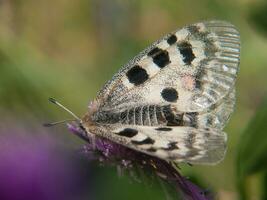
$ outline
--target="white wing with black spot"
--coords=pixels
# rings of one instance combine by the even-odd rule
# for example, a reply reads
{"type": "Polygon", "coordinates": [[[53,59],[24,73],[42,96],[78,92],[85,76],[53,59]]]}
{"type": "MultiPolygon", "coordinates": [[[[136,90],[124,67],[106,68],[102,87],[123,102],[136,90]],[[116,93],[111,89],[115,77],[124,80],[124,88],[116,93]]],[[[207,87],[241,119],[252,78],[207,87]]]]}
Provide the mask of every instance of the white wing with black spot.
{"type": "Polygon", "coordinates": [[[240,48],[240,42],[239,33],[233,25],[227,22],[219,21],[210,21],[194,24],[186,27],[167,35],[153,44],[138,55],[121,69],[105,86],[99,93],[97,99],[102,110],[121,109],[143,105],[157,104],[158,105],[173,104],[180,112],[201,112],[218,103],[232,91],[234,86],[239,64],[240,48]]]}
{"type": "Polygon", "coordinates": [[[190,25],[171,33],[159,40],[143,51],[122,68],[104,87],[90,106],[88,113],[82,119],[82,125],[88,133],[92,133],[106,138],[130,148],[165,160],[203,164],[216,164],[225,157],[227,135],[222,130],[229,118],[234,108],[235,100],[235,82],[239,66],[240,46],[239,33],[233,25],[227,22],[219,21],[209,21],[190,25]]]}
{"type": "Polygon", "coordinates": [[[96,133],[106,138],[130,148],[162,159],[177,162],[186,162],[194,164],[215,164],[222,160],[224,157],[226,149],[226,134],[220,130],[214,129],[197,129],[190,127],[166,127],[132,126],[131,125],[125,126],[110,125],[103,127],[98,127],[96,133]]]}

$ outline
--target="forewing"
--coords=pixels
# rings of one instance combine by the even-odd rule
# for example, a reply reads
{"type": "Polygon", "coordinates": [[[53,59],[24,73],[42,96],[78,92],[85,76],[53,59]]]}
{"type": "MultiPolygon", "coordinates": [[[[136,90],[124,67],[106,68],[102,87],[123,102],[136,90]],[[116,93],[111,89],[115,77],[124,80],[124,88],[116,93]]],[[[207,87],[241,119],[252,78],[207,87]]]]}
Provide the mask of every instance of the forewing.
{"type": "Polygon", "coordinates": [[[94,128],[96,134],[133,149],[162,159],[177,162],[186,162],[194,164],[215,164],[222,160],[224,157],[226,149],[226,134],[216,129],[198,129],[190,127],[171,127],[163,126],[159,127],[143,126],[133,126],[129,125],[125,126],[111,125],[94,128]]]}
{"type": "Polygon", "coordinates": [[[239,64],[240,42],[239,34],[235,27],[228,22],[218,21],[210,21],[194,24],[186,27],[167,35],[147,48],[122,68],[105,86],[99,93],[97,100],[102,110],[117,109],[136,106],[142,104],[156,104],[160,105],[170,103],[176,106],[177,110],[185,112],[199,112],[204,110],[219,102],[228,95],[234,86],[239,64]]]}

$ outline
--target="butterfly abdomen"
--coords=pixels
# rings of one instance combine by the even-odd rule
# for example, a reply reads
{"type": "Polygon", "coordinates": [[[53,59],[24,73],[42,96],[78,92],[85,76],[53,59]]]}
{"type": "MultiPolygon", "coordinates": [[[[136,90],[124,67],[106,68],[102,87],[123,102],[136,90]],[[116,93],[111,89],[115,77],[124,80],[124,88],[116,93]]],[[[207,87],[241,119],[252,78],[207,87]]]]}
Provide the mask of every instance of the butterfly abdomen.
{"type": "Polygon", "coordinates": [[[160,105],[144,105],[142,106],[138,106],[127,109],[119,112],[109,111],[99,111],[93,116],[93,120],[98,123],[105,124],[123,124],[132,125],[153,126],[185,126],[198,127],[198,113],[194,112],[182,113],[184,112],[178,112],[175,108],[170,105],[158,106],[160,105]]]}
{"type": "Polygon", "coordinates": [[[168,106],[148,105],[143,105],[145,106],[140,106],[128,109],[120,113],[120,123],[124,124],[137,125],[151,126],[162,125],[167,125],[168,123],[172,123],[177,125],[178,126],[182,124],[182,115],[178,114],[174,114],[169,105],[168,106]]]}

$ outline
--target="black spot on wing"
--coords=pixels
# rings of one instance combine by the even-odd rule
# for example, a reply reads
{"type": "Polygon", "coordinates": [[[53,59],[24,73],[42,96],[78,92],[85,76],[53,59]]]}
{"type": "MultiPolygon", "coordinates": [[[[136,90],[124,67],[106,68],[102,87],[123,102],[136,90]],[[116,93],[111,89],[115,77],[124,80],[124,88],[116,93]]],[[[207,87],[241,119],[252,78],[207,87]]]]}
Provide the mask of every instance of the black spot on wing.
{"type": "Polygon", "coordinates": [[[138,134],[138,131],[134,129],[129,128],[125,128],[125,129],[117,133],[118,135],[131,138],[132,137],[133,137],[138,134]]]}
{"type": "Polygon", "coordinates": [[[169,64],[170,62],[169,56],[167,51],[164,51],[162,52],[156,56],[154,58],[153,56],[153,61],[158,67],[162,68],[169,64]]]}
{"type": "Polygon", "coordinates": [[[179,149],[177,145],[177,142],[170,142],[169,141],[168,146],[167,148],[162,148],[162,149],[170,151],[172,150],[179,149]]]}
{"type": "Polygon", "coordinates": [[[195,56],[192,49],[192,45],[189,43],[185,41],[183,42],[182,42],[178,44],[178,48],[180,52],[183,57],[183,60],[186,65],[190,65],[191,63],[195,58],[195,56]]]}
{"type": "Polygon", "coordinates": [[[150,144],[154,144],[155,141],[149,137],[147,137],[147,138],[141,141],[134,141],[136,140],[130,141],[133,143],[131,144],[139,145],[150,144]]]}
{"type": "Polygon", "coordinates": [[[156,148],[150,147],[150,148],[146,150],[149,152],[156,152],[158,150],[156,148]]]}
{"type": "Polygon", "coordinates": [[[167,43],[170,45],[174,44],[175,42],[176,44],[177,38],[174,34],[173,34],[167,39],[167,43]]]}
{"type": "Polygon", "coordinates": [[[172,129],[173,128],[165,127],[158,127],[160,128],[156,128],[155,130],[160,131],[171,131],[172,129]]]}
{"type": "Polygon", "coordinates": [[[152,57],[153,61],[159,68],[163,68],[169,64],[170,62],[170,60],[168,52],[165,50],[159,49],[161,48],[155,47],[157,48],[152,49],[147,55],[152,57]]]}
{"type": "Polygon", "coordinates": [[[144,83],[149,77],[146,70],[137,65],[136,65],[130,69],[126,74],[128,78],[129,82],[135,85],[139,85],[144,83]]]}
{"type": "Polygon", "coordinates": [[[178,98],[178,91],[177,93],[176,89],[172,88],[164,88],[161,93],[162,98],[167,101],[170,102],[176,102],[178,98]]]}

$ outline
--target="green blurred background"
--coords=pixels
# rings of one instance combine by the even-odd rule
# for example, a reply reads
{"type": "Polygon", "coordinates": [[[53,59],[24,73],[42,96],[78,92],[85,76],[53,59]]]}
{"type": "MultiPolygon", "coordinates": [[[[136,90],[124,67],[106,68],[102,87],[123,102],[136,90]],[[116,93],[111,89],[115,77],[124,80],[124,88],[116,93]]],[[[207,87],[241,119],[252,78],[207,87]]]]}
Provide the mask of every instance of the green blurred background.
{"type": "MultiPolygon", "coordinates": [[[[199,1],[187,0],[137,0],[133,1],[127,0],[28,0],[0,0],[0,103],[1,121],[8,121],[15,124],[19,123],[25,126],[38,126],[44,122],[69,118],[67,114],[49,104],[47,98],[53,96],[79,115],[83,115],[86,111],[89,101],[94,98],[97,92],[103,85],[125,63],[148,45],[165,34],[187,24],[212,19],[219,19],[229,21],[238,27],[241,35],[241,63],[237,83],[237,98],[236,109],[226,129],[229,137],[228,150],[225,160],[217,166],[182,166],[181,174],[194,177],[206,187],[216,191],[219,199],[237,199],[241,188],[246,189],[248,199],[258,199],[263,196],[261,180],[264,176],[261,172],[255,173],[239,180],[238,175],[238,165],[242,165],[242,161],[237,160],[238,151],[242,144],[244,132],[263,100],[267,90],[267,3],[263,0],[203,0],[199,1]]],[[[62,132],[54,138],[63,141],[67,148],[75,149],[84,144],[81,140],[69,134],[66,128],[59,126],[52,129],[62,132]]],[[[99,186],[105,186],[110,193],[119,191],[115,189],[121,180],[116,178],[107,179],[112,175],[102,176],[98,178],[104,182],[99,186]]],[[[254,150],[257,143],[250,144],[246,142],[247,152],[254,150]]],[[[261,140],[266,141],[266,136],[262,132],[261,140]]],[[[127,189],[131,191],[131,183],[127,189]]]]}

